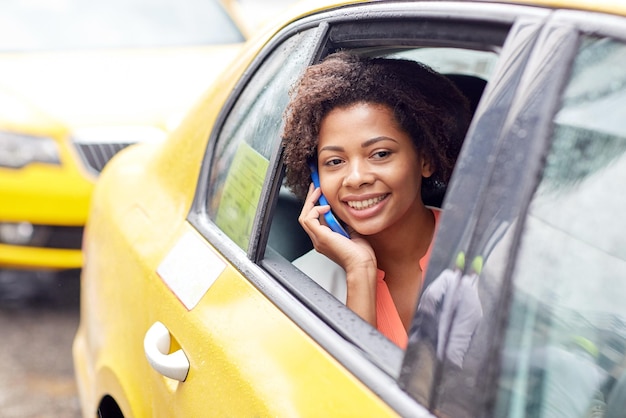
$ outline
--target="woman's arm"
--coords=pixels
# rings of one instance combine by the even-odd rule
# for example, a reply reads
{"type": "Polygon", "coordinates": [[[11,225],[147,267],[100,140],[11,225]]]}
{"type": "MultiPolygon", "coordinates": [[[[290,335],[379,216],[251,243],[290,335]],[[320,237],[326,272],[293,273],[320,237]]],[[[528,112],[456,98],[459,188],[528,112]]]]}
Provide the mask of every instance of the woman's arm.
{"type": "Polygon", "coordinates": [[[367,241],[351,231],[351,240],[333,231],[327,226],[322,224],[323,214],[330,210],[329,206],[315,206],[321,194],[321,190],[311,185],[299,218],[300,223],[311,239],[315,249],[329,258],[342,267],[346,271],[347,291],[346,305],[375,328],[376,324],[376,289],[377,267],[375,255],[373,250],[367,241]]]}

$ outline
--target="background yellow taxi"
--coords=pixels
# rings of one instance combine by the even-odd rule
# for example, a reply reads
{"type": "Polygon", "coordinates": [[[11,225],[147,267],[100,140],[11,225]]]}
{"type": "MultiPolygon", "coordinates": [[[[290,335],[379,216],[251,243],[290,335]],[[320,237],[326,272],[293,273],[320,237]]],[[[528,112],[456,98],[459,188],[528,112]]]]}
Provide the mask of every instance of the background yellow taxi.
{"type": "Polygon", "coordinates": [[[626,348],[626,197],[626,66],[626,9],[614,2],[345,1],[304,5],[276,28],[247,42],[247,47],[165,142],[138,145],[121,152],[105,169],[97,185],[84,242],[85,261],[81,285],[81,320],[72,351],[84,416],[180,416],[503,417],[548,417],[557,410],[575,418],[624,411],[626,348]],[[443,212],[406,352],[398,348],[291,263],[312,246],[296,221],[301,205],[282,185],[281,126],[289,90],[305,67],[342,48],[369,56],[401,57],[422,61],[451,78],[475,105],[474,117],[442,204],[443,212]],[[481,313],[480,321],[466,321],[468,311],[481,313]]]}
{"type": "Polygon", "coordinates": [[[179,0],[157,2],[138,0],[125,1],[57,0],[30,1],[10,0],[0,4],[0,268],[60,269],[79,268],[82,263],[80,250],[82,235],[94,182],[107,161],[121,149],[136,142],[160,141],[178,124],[182,116],[221,70],[226,67],[245,37],[219,1],[179,0]]]}

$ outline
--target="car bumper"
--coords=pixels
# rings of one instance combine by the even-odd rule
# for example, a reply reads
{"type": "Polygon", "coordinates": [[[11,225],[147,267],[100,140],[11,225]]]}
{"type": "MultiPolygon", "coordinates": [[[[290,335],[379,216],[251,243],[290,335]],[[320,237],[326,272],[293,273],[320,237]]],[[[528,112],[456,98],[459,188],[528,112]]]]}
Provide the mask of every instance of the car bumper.
{"type": "Polygon", "coordinates": [[[33,165],[18,170],[0,169],[0,199],[3,203],[0,207],[0,268],[68,269],[81,267],[82,263],[81,249],[83,228],[87,215],[94,181],[78,171],[59,166],[33,165]]]}
{"type": "Polygon", "coordinates": [[[67,269],[80,268],[82,265],[82,257],[80,249],[70,250],[64,249],[44,248],[4,245],[0,244],[0,267],[48,269],[67,269]]]}

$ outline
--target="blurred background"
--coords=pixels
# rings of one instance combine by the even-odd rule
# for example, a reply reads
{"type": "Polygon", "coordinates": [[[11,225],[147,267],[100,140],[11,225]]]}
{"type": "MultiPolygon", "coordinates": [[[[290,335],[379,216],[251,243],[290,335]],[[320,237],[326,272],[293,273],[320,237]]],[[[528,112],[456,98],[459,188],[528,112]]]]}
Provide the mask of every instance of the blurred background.
{"type": "Polygon", "coordinates": [[[5,0],[0,5],[0,331],[0,414],[3,418],[56,417],[80,417],[80,413],[70,348],[79,322],[80,270],[82,263],[80,247],[91,195],[99,174],[116,153],[135,142],[162,141],[180,122],[181,118],[241,48],[244,42],[295,0],[5,0]]]}

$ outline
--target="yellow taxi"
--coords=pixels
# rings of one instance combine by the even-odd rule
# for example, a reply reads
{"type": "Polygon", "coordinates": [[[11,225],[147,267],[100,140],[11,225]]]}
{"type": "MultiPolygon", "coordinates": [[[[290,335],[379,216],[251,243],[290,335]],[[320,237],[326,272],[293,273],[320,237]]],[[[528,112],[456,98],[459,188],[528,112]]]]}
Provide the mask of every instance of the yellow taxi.
{"type": "Polygon", "coordinates": [[[84,242],[80,323],[72,348],[83,416],[118,417],[488,417],[617,416],[625,410],[626,375],[626,194],[626,5],[615,1],[423,1],[316,1],[298,6],[276,27],[254,37],[165,142],[141,144],[124,150],[105,168],[95,190],[84,242]],[[443,210],[406,350],[400,349],[292,263],[313,247],[297,221],[302,204],[283,184],[281,132],[289,91],[306,67],[339,50],[381,57],[400,57],[422,61],[453,80],[473,104],[474,115],[451,180],[438,201],[426,202],[443,210]],[[478,321],[466,322],[468,311],[480,313],[478,321]]]}
{"type": "Polygon", "coordinates": [[[119,150],[133,143],[161,141],[177,124],[203,91],[235,55],[244,39],[244,34],[220,2],[195,0],[154,2],[142,0],[101,2],[80,0],[57,1],[53,0],[33,1],[9,0],[0,5],[0,269],[26,269],[51,270],[79,268],[82,263],[80,247],[90,199],[94,184],[102,168],[119,150]]]}

